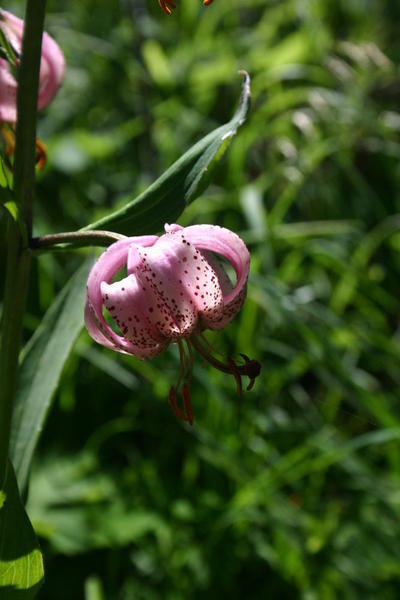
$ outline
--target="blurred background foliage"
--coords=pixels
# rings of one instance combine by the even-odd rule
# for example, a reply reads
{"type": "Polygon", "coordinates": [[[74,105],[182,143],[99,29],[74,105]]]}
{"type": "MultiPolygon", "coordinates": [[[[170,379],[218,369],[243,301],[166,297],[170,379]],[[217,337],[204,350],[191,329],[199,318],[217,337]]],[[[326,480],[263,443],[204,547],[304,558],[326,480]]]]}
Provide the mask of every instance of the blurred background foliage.
{"type": "MultiPolygon", "coordinates": [[[[84,331],[68,361],[37,453],[27,507],[46,554],[47,578],[40,599],[135,600],[206,598],[398,599],[400,586],[400,328],[400,111],[400,4],[394,0],[217,0],[205,10],[199,0],[182,0],[172,17],[166,18],[155,0],[49,0],[47,27],[64,50],[68,66],[65,84],[54,102],[40,119],[40,137],[48,146],[49,162],[37,185],[36,234],[76,229],[106,214],[143,190],[200,137],[232,116],[240,85],[237,69],[246,68],[252,76],[252,108],[247,124],[239,131],[211,187],[185,211],[179,223],[216,223],[236,230],[247,242],[253,256],[248,298],[241,314],[225,332],[208,336],[216,350],[234,355],[242,351],[262,362],[262,374],[252,392],[236,398],[234,381],[196,360],[192,394],[196,424],[190,429],[176,419],[167,405],[167,391],[178,375],[177,348],[146,364],[95,346],[84,331]]],[[[34,264],[26,328],[27,339],[56,295],[88,252],[42,254],[34,264]]],[[[20,2],[6,2],[3,7],[21,15],[20,2]]]]}

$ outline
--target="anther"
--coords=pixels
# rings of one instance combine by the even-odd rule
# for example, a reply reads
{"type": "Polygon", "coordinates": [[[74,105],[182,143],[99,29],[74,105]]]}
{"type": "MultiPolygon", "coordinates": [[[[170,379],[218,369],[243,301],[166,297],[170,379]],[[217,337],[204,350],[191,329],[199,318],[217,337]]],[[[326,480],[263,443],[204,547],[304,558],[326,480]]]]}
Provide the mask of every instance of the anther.
{"type": "Polygon", "coordinates": [[[244,359],[245,363],[243,370],[243,374],[247,375],[249,377],[250,381],[246,389],[249,391],[253,388],[256,379],[259,375],[261,370],[261,366],[259,362],[253,359],[249,359],[248,355],[241,353],[242,358],[244,359]]]}

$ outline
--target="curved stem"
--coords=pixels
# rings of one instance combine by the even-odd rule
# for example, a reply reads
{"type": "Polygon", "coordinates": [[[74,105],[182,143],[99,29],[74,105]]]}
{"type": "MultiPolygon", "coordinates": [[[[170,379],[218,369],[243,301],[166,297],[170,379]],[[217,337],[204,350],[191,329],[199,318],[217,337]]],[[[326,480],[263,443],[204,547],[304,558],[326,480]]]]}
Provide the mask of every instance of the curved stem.
{"type": "MultiPolygon", "coordinates": [[[[27,0],[25,20],[25,30],[22,48],[21,61],[18,76],[17,120],[14,174],[14,197],[29,237],[31,231],[35,175],[36,120],[42,38],[46,5],[46,0],[27,0]]],[[[0,489],[4,486],[7,470],[8,452],[13,402],[15,393],[18,365],[18,360],[29,277],[31,253],[25,244],[20,225],[13,219],[9,218],[7,238],[7,262],[1,333],[0,362],[0,489]]]]}
{"type": "Polygon", "coordinates": [[[113,232],[98,230],[92,231],[80,231],[51,234],[39,237],[31,238],[29,245],[31,250],[36,251],[40,251],[48,249],[66,249],[90,246],[107,246],[117,241],[126,237],[126,236],[113,232]]]}

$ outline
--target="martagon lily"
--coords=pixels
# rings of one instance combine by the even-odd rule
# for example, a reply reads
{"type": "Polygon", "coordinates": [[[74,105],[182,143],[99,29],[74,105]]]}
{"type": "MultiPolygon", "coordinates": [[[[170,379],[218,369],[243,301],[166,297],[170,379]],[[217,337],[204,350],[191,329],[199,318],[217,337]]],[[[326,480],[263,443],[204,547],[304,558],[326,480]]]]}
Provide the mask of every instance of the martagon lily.
{"type": "Polygon", "coordinates": [[[241,377],[246,374],[250,380],[247,390],[251,388],[260,371],[260,364],[243,354],[240,365],[229,357],[224,361],[216,357],[203,334],[204,329],[222,329],[230,323],[240,309],[245,299],[250,260],[249,250],[239,236],[227,229],[210,225],[195,225],[184,228],[176,225],[165,225],[165,234],[161,236],[147,236],[123,238],[110,246],[99,258],[92,269],[88,278],[85,321],[90,336],[97,342],[116,351],[133,355],[143,360],[149,359],[162,353],[171,342],[178,344],[180,358],[180,370],[177,385],[170,388],[169,399],[171,406],[178,417],[192,424],[193,418],[189,387],[193,365],[193,347],[213,366],[234,376],[240,394],[242,390],[241,377]],[[232,285],[217,255],[222,257],[235,269],[236,283],[232,285]],[[121,268],[126,268],[127,276],[116,282],[110,282],[121,268]],[[104,309],[109,313],[120,333],[116,332],[105,319],[104,309]],[[177,406],[177,393],[181,387],[183,410],[177,406]]]}
{"type": "MultiPolygon", "coordinates": [[[[12,154],[14,147],[14,136],[13,129],[17,119],[17,75],[24,31],[24,22],[13,14],[0,8],[0,122],[1,132],[6,143],[7,155],[12,154]]],[[[38,103],[38,110],[42,110],[50,103],[60,87],[64,77],[65,63],[63,53],[53,38],[44,32],[42,42],[38,103]]],[[[37,140],[38,164],[45,161],[45,151],[41,143],[37,140]]]]}

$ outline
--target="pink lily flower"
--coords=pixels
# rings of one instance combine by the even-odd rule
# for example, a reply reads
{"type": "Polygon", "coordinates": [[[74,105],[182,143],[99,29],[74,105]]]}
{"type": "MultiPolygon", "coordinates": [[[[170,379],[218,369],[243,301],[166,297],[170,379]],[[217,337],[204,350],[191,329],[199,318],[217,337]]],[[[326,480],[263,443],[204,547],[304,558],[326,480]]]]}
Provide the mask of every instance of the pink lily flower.
{"type": "Polygon", "coordinates": [[[180,355],[180,371],[177,386],[171,388],[169,398],[171,406],[178,417],[192,424],[193,420],[189,387],[193,364],[192,346],[211,364],[224,372],[234,375],[240,394],[241,390],[241,375],[247,375],[250,379],[249,390],[260,371],[260,365],[242,354],[244,364],[238,366],[230,357],[224,362],[214,356],[210,347],[202,333],[206,329],[222,329],[230,323],[240,309],[245,299],[250,260],[248,249],[240,238],[230,230],[212,225],[197,225],[184,228],[178,225],[165,225],[165,235],[135,237],[123,239],[111,245],[96,262],[88,278],[85,314],[85,323],[91,337],[99,343],[116,351],[133,355],[143,360],[157,356],[165,350],[171,342],[177,343],[180,355]],[[222,256],[233,268],[236,274],[236,284],[232,285],[222,266],[213,253],[222,256]],[[102,312],[105,308],[122,334],[116,333],[107,322],[102,312]],[[176,404],[176,393],[182,383],[183,413],[176,404]],[[115,274],[126,266],[127,276],[114,283],[110,283],[115,274]]]}
{"type": "MultiPolygon", "coordinates": [[[[61,85],[64,76],[65,64],[63,53],[55,41],[47,33],[43,33],[38,102],[38,110],[42,109],[50,103],[61,85]]],[[[15,123],[17,118],[17,83],[11,71],[7,60],[0,58],[0,122],[15,123]]],[[[23,21],[7,11],[0,9],[0,27],[14,51],[17,61],[21,52],[24,26],[23,21]]]]}

